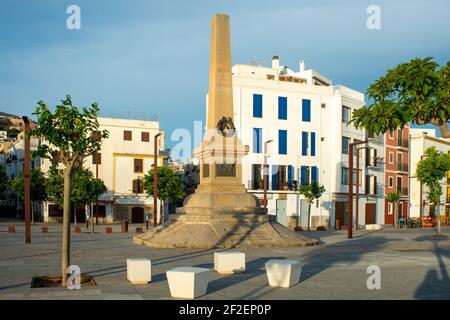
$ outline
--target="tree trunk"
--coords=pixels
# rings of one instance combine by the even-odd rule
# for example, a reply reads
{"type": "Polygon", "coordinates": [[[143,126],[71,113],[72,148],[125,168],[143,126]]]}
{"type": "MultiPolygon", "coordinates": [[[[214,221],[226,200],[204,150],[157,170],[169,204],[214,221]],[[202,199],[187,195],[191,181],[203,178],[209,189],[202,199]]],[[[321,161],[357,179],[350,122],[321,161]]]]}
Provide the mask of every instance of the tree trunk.
{"type": "Polygon", "coordinates": [[[64,190],[63,213],[63,227],[61,259],[61,264],[62,286],[66,287],[68,278],[67,269],[70,264],[70,208],[71,180],[72,165],[66,165],[64,172],[64,190]]]}
{"type": "Polygon", "coordinates": [[[438,228],[437,232],[440,236],[441,232],[441,228],[440,213],[439,201],[435,204],[435,208],[436,212],[435,216],[437,220],[437,224],[438,228]]]}
{"type": "Polygon", "coordinates": [[[397,229],[398,227],[398,216],[396,208],[397,204],[397,202],[395,202],[393,203],[394,219],[394,228],[397,229]]]}
{"type": "Polygon", "coordinates": [[[91,233],[94,234],[94,217],[93,204],[90,204],[90,208],[91,208],[90,212],[91,212],[90,218],[91,222],[91,233]]]}
{"type": "Polygon", "coordinates": [[[308,229],[306,230],[310,231],[310,216],[312,203],[309,201],[308,212],[308,229]]]}

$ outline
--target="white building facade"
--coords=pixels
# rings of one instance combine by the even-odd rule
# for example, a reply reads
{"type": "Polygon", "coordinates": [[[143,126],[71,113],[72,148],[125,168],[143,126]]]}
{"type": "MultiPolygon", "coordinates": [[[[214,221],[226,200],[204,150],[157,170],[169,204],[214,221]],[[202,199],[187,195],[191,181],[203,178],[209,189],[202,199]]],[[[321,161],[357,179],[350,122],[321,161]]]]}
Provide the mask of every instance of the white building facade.
{"type": "MultiPolygon", "coordinates": [[[[422,216],[434,216],[436,212],[435,211],[434,205],[427,200],[427,188],[424,184],[422,187],[415,174],[418,163],[429,147],[434,147],[439,151],[450,154],[450,139],[435,138],[435,130],[425,129],[410,129],[410,165],[411,169],[410,186],[410,217],[419,217],[422,210],[422,216]]],[[[446,217],[449,222],[450,212],[450,170],[441,182],[442,192],[440,204],[440,214],[443,223],[446,217]]]]}
{"type": "MultiPolygon", "coordinates": [[[[99,223],[114,223],[127,220],[131,223],[144,223],[147,217],[153,222],[153,197],[149,197],[144,193],[143,184],[144,175],[152,168],[154,161],[154,139],[155,135],[162,132],[157,121],[108,118],[98,117],[100,129],[109,131],[109,137],[102,141],[101,150],[95,155],[84,159],[83,166],[91,170],[94,176],[102,179],[108,191],[99,197],[97,204],[92,210],[99,223]]],[[[11,145],[5,158],[7,175],[12,179],[20,174],[24,165],[24,141],[21,134],[18,139],[11,145]]],[[[34,211],[42,213],[42,220],[49,223],[62,221],[62,209],[52,203],[45,203],[34,211]]],[[[47,159],[34,158],[31,162],[31,168],[40,168],[44,173],[48,172],[51,162],[47,159]]],[[[164,134],[158,138],[157,155],[158,166],[163,166],[166,157],[163,153],[164,147],[164,134]]],[[[85,222],[86,216],[86,208],[72,208],[71,221],[85,222]]],[[[23,207],[14,195],[11,200],[19,211],[23,207]]],[[[37,149],[39,139],[31,139],[31,151],[37,149]]],[[[161,218],[160,203],[158,200],[158,222],[161,218]]]]}
{"type": "MultiPolygon", "coordinates": [[[[297,191],[300,184],[307,184],[315,180],[324,186],[327,192],[311,207],[311,224],[313,228],[322,225],[334,228],[337,219],[340,225],[345,226],[347,222],[348,184],[348,143],[366,140],[366,133],[347,124],[353,111],[364,106],[364,94],[342,86],[333,86],[332,81],[313,70],[306,70],[304,62],[300,60],[298,73],[281,65],[278,57],[273,57],[272,67],[237,65],[233,67],[234,122],[239,136],[244,144],[250,147],[250,153],[243,158],[243,182],[249,191],[261,198],[263,197],[262,185],[265,142],[273,140],[267,144],[268,180],[268,204],[269,214],[277,215],[278,222],[290,227],[307,226],[307,204],[302,195],[297,191]]],[[[374,137],[370,143],[371,149],[367,156],[365,151],[361,149],[360,166],[360,194],[358,224],[365,224],[366,203],[373,203],[375,210],[373,222],[382,223],[382,214],[376,213],[383,208],[382,183],[383,163],[380,159],[375,166],[366,163],[366,158],[382,155],[384,146],[382,138],[374,137]]]]}

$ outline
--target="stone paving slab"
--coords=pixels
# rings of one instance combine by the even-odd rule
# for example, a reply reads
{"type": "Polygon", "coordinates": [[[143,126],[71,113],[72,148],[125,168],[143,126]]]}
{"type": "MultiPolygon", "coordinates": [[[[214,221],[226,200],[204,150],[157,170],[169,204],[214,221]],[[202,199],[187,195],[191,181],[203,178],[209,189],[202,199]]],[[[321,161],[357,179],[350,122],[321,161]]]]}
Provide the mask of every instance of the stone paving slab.
{"type": "MultiPolygon", "coordinates": [[[[410,229],[395,230],[391,228],[379,231],[356,231],[353,240],[346,240],[346,231],[302,232],[305,236],[321,240],[321,245],[312,247],[241,249],[246,253],[247,267],[245,273],[225,276],[212,272],[207,294],[199,299],[404,299],[450,299],[449,267],[450,263],[450,228],[444,227],[444,233],[448,236],[443,238],[433,237],[434,229],[410,229]],[[300,284],[288,289],[269,287],[263,263],[272,258],[299,259],[304,265],[300,284]],[[368,276],[367,267],[373,264],[380,266],[382,274],[381,281],[381,290],[368,290],[366,283],[368,276]]],[[[11,223],[0,223],[0,299],[171,299],[165,272],[170,269],[181,266],[192,266],[213,268],[213,251],[206,250],[150,248],[132,243],[133,232],[120,233],[120,226],[114,226],[114,232],[110,234],[100,232],[93,235],[89,233],[72,234],[71,262],[80,266],[82,272],[93,275],[98,285],[93,287],[83,286],[81,290],[70,290],[62,288],[30,288],[32,275],[59,275],[61,236],[61,225],[50,226],[48,235],[40,233],[40,226],[32,226],[32,244],[24,244],[23,223],[16,223],[17,232],[13,234],[4,232],[11,223]],[[135,257],[152,259],[152,282],[147,285],[132,285],[126,279],[126,259],[135,257]]]]}

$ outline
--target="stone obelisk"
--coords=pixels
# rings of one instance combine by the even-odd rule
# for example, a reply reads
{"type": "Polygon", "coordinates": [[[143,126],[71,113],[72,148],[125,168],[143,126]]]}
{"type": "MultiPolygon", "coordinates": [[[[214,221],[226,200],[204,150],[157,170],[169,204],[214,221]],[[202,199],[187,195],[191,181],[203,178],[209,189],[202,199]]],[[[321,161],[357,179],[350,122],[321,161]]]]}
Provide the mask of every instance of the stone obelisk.
{"type": "Polygon", "coordinates": [[[275,222],[273,215],[267,214],[267,209],[261,207],[258,198],[247,192],[242,182],[242,159],[248,152],[248,146],[242,145],[234,129],[233,118],[233,104],[230,33],[229,15],[218,14],[213,17],[211,31],[210,63],[207,118],[207,131],[201,145],[194,152],[194,156],[200,160],[200,183],[195,192],[185,199],[182,208],[177,209],[178,217],[163,226],[134,237],[134,242],[153,247],[224,248],[245,246],[256,247],[265,246],[269,247],[317,245],[317,241],[301,237],[291,230],[275,222]]]}

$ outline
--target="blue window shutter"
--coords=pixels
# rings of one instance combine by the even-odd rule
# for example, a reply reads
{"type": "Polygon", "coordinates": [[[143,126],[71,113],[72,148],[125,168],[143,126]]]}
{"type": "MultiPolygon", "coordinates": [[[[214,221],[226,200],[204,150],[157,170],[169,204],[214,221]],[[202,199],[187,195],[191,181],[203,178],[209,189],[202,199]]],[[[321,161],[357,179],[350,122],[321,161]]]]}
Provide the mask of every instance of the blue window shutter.
{"type": "Polygon", "coordinates": [[[316,135],[315,132],[311,132],[311,156],[315,156],[316,155],[315,150],[316,139],[316,135]]]}
{"type": "Polygon", "coordinates": [[[307,156],[308,137],[308,136],[307,132],[302,132],[302,154],[303,156],[307,156]]]}
{"type": "Polygon", "coordinates": [[[305,166],[301,166],[301,185],[306,185],[307,179],[306,175],[307,173],[307,167],[305,166]]]}
{"type": "Polygon", "coordinates": [[[288,165],[288,178],[289,186],[292,187],[294,178],[293,175],[293,167],[292,165],[288,165]]]}
{"type": "Polygon", "coordinates": [[[253,153],[261,153],[262,151],[262,128],[253,128],[253,153]]]}
{"type": "Polygon", "coordinates": [[[279,189],[278,182],[278,165],[272,165],[272,190],[277,190],[279,189]]]}
{"type": "Polygon", "coordinates": [[[278,119],[285,120],[287,120],[287,98],[285,97],[278,97],[278,119]]]}
{"type": "Polygon", "coordinates": [[[285,130],[279,130],[279,154],[287,154],[287,131],[285,130]]]}
{"type": "Polygon", "coordinates": [[[306,122],[310,122],[311,120],[311,100],[307,99],[303,99],[302,102],[302,121],[306,122]]]}
{"type": "Polygon", "coordinates": [[[318,182],[318,169],[315,165],[314,167],[313,165],[311,175],[311,180],[314,182],[318,182]]]}
{"type": "Polygon", "coordinates": [[[254,94],[253,97],[253,117],[263,118],[262,117],[262,95],[258,94],[254,94]]]}

